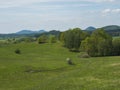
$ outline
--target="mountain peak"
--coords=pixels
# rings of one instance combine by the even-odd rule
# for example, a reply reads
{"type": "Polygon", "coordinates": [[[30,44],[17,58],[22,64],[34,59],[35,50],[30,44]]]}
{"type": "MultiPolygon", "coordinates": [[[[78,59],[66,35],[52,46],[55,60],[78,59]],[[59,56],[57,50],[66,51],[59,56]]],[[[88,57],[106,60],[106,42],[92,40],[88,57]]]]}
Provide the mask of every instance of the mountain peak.
{"type": "Polygon", "coordinates": [[[92,26],[90,26],[85,29],[85,30],[89,31],[93,31],[97,29],[96,28],[92,26]]]}

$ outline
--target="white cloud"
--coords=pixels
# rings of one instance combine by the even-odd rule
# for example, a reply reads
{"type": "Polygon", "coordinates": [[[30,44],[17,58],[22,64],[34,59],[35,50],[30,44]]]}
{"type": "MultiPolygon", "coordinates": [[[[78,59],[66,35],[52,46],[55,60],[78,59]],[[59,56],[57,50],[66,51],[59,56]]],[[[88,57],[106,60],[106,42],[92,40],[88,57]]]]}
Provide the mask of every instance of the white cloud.
{"type": "Polygon", "coordinates": [[[102,2],[114,2],[116,0],[97,0],[95,1],[102,2]]]}
{"type": "Polygon", "coordinates": [[[115,13],[120,13],[120,9],[119,8],[117,9],[105,9],[101,12],[104,14],[115,13]]]}
{"type": "Polygon", "coordinates": [[[42,1],[44,0],[3,0],[5,1],[1,1],[0,4],[0,8],[6,8],[13,7],[17,7],[23,5],[29,4],[42,1]]]}
{"type": "Polygon", "coordinates": [[[112,12],[115,13],[120,13],[120,9],[113,9],[112,12]]]}
{"type": "Polygon", "coordinates": [[[0,0],[0,8],[5,8],[14,7],[18,7],[24,5],[36,3],[43,2],[82,2],[80,1],[93,2],[99,3],[106,2],[114,2],[118,0],[65,0],[67,1],[63,0],[1,0],[3,1],[0,0]]]}
{"type": "Polygon", "coordinates": [[[106,9],[101,12],[104,14],[111,13],[111,9],[106,9]]]}
{"type": "Polygon", "coordinates": [[[102,16],[112,15],[110,14],[114,15],[113,14],[115,15],[116,14],[120,14],[120,9],[118,8],[116,9],[104,9],[102,12],[102,16]]]}
{"type": "Polygon", "coordinates": [[[77,1],[81,1],[94,2],[99,3],[102,2],[100,3],[105,2],[114,2],[118,0],[74,0],[77,1]]]}

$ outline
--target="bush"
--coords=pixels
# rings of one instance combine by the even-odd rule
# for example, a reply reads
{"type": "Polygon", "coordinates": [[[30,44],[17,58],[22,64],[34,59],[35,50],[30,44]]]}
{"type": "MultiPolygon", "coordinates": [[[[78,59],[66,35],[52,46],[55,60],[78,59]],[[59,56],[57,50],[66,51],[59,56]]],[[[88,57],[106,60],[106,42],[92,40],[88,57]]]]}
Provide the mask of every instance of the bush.
{"type": "Polygon", "coordinates": [[[78,56],[78,57],[83,58],[90,58],[90,56],[85,52],[84,52],[79,55],[78,56]]]}
{"type": "Polygon", "coordinates": [[[17,54],[21,54],[21,51],[18,49],[16,49],[15,52],[17,54]]]}
{"type": "Polygon", "coordinates": [[[49,42],[52,43],[56,43],[57,42],[57,38],[53,35],[52,34],[49,38],[49,42]]]}
{"type": "Polygon", "coordinates": [[[45,35],[43,35],[39,37],[38,40],[38,44],[40,44],[47,43],[48,37],[45,35]]]}

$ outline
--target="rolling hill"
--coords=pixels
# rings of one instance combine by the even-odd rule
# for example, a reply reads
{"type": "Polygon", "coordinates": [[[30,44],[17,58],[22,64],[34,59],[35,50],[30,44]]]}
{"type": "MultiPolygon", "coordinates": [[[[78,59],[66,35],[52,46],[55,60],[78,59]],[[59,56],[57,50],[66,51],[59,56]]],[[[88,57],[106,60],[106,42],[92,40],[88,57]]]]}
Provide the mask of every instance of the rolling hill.
{"type": "Polygon", "coordinates": [[[12,44],[5,46],[1,46],[0,49],[0,90],[119,90],[120,86],[120,56],[108,57],[98,57],[82,58],[76,57],[81,53],[78,53],[70,52],[59,43],[51,44],[49,43],[40,45],[36,43],[20,43],[18,44],[12,44]],[[70,57],[75,64],[76,65],[68,65],[66,61],[66,57],[67,58],[70,57]],[[15,51],[17,47],[18,48],[22,51],[20,55],[14,53],[14,49],[15,51]]]}
{"type": "Polygon", "coordinates": [[[92,26],[88,27],[84,30],[90,31],[92,31],[96,30],[96,28],[92,26]]]}
{"type": "Polygon", "coordinates": [[[110,26],[101,27],[106,31],[113,31],[120,30],[120,26],[116,25],[108,25],[110,26]]]}
{"type": "MultiPolygon", "coordinates": [[[[99,27],[103,29],[107,32],[107,33],[113,36],[120,36],[120,26],[116,25],[107,25],[109,26],[99,27]]],[[[89,26],[91,27],[85,28],[87,29],[83,30],[91,34],[93,31],[97,29],[98,28],[96,28],[89,26]]]]}
{"type": "Polygon", "coordinates": [[[110,25],[108,26],[102,27],[106,32],[113,36],[120,36],[120,26],[116,25],[110,25]]]}
{"type": "Polygon", "coordinates": [[[14,33],[17,34],[35,34],[40,33],[38,34],[42,33],[45,33],[47,31],[43,30],[36,31],[28,30],[21,30],[21,31],[14,33]]]}

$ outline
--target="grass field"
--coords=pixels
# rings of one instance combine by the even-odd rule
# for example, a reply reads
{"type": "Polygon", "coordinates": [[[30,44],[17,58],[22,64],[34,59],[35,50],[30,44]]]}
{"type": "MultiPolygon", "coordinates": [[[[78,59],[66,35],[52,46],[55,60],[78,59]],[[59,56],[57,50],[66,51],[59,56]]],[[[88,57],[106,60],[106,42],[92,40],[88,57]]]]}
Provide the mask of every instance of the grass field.
{"type": "Polygon", "coordinates": [[[0,90],[120,90],[120,56],[110,57],[106,57],[86,58],[78,58],[79,53],[77,53],[69,52],[66,48],[62,47],[60,43],[52,44],[42,44],[40,45],[36,43],[22,43],[20,44],[13,44],[4,46],[0,46],[0,90]],[[66,58],[70,57],[75,64],[76,65],[68,65],[66,61],[66,58]],[[15,54],[14,52],[18,47],[21,51],[21,54],[15,54]]]}

